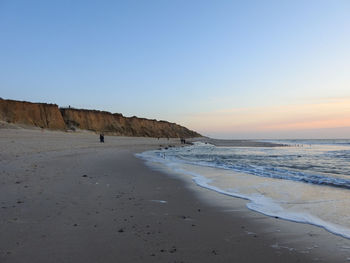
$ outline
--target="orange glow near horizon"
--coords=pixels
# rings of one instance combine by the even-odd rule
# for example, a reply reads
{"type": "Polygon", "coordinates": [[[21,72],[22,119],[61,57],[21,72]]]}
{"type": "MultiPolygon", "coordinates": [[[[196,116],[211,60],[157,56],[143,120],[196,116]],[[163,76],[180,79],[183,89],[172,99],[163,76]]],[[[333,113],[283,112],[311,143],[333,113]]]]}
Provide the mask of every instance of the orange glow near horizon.
{"type": "Polygon", "coordinates": [[[216,132],[250,132],[289,131],[330,128],[350,127],[350,98],[340,98],[336,99],[330,99],[307,104],[262,107],[242,108],[236,108],[192,115],[188,121],[194,129],[205,133],[216,132]]]}

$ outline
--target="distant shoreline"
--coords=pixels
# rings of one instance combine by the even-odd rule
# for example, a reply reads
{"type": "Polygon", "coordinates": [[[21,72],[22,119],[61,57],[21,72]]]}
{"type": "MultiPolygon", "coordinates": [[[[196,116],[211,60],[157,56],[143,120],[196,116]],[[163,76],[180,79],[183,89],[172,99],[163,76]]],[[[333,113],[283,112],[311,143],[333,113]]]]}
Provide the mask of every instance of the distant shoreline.
{"type": "Polygon", "coordinates": [[[273,143],[267,142],[261,142],[254,140],[239,140],[231,139],[233,140],[223,139],[217,139],[206,137],[199,137],[195,138],[187,139],[186,141],[194,142],[197,141],[211,144],[215,146],[228,147],[280,147],[287,146],[284,144],[273,143]]]}

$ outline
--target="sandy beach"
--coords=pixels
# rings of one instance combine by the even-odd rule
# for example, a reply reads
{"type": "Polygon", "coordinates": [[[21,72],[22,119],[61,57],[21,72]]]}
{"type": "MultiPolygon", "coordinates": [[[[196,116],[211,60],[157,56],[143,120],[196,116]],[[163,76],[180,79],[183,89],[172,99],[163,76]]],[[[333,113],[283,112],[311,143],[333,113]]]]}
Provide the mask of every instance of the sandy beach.
{"type": "Polygon", "coordinates": [[[104,144],[99,143],[97,134],[90,133],[69,133],[35,129],[17,129],[1,128],[0,136],[0,262],[37,262],[181,262],[347,262],[350,257],[350,241],[314,226],[290,222],[265,216],[247,209],[245,200],[237,199],[203,189],[193,184],[190,179],[167,174],[150,168],[133,154],[147,150],[170,146],[181,146],[179,139],[164,139],[106,136],[104,144]],[[221,201],[219,207],[217,199],[221,201]]]}

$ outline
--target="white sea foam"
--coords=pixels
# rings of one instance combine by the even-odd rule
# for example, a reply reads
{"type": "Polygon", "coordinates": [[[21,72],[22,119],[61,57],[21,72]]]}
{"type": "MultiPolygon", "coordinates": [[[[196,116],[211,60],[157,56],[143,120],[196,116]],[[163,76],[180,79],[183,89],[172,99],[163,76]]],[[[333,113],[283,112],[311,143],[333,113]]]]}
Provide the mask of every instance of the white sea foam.
{"type": "MultiPolygon", "coordinates": [[[[225,195],[241,198],[248,200],[247,207],[252,210],[259,212],[266,215],[296,222],[312,224],[323,228],[333,233],[350,239],[350,192],[346,189],[308,184],[293,181],[262,177],[228,170],[215,168],[192,165],[173,157],[173,155],[168,156],[165,150],[164,154],[159,154],[159,151],[149,151],[136,155],[147,161],[151,166],[164,167],[171,170],[176,174],[182,174],[187,176],[191,176],[193,181],[198,185],[204,188],[212,190],[225,195]]],[[[180,151],[186,151],[184,148],[180,151]]],[[[197,145],[196,147],[204,145],[197,145]]]]}

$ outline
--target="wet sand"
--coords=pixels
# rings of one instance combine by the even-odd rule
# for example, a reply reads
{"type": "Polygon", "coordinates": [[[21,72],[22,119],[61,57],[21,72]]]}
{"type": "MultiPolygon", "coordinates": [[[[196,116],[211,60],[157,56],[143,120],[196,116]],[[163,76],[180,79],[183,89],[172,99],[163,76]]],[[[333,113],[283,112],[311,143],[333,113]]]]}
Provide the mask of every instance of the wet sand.
{"type": "Polygon", "coordinates": [[[98,135],[87,133],[70,133],[17,129],[0,129],[0,262],[105,262],[305,262],[346,262],[349,249],[348,240],[332,235],[317,227],[289,222],[265,216],[248,210],[245,206],[245,200],[222,196],[196,186],[188,179],[165,174],[151,169],[133,155],[134,153],[169,145],[179,145],[179,140],[154,139],[150,138],[105,137],[105,144],[98,143],[98,135]],[[217,206],[216,199],[221,198],[222,206],[217,206]],[[339,251],[335,253],[331,244],[332,242],[339,251]]]}

